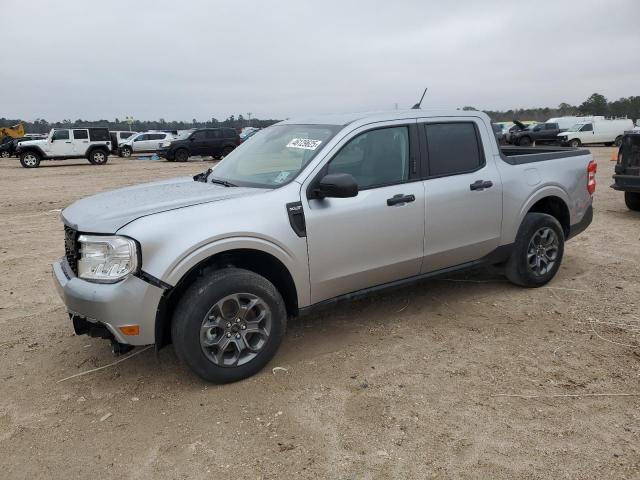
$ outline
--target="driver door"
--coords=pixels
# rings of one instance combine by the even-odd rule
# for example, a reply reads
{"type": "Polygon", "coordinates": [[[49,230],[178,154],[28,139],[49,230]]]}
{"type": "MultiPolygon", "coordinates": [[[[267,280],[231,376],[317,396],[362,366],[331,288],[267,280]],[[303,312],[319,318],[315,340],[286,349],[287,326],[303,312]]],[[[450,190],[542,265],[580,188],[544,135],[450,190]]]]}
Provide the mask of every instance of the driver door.
{"type": "Polygon", "coordinates": [[[349,293],[399,280],[419,274],[423,256],[425,215],[424,186],[418,177],[417,164],[419,158],[416,121],[404,121],[359,128],[341,142],[333,156],[314,177],[310,184],[329,173],[349,173],[356,179],[359,189],[357,197],[310,199],[303,195],[308,244],[311,294],[312,303],[349,293]]]}
{"type": "Polygon", "coordinates": [[[49,144],[49,155],[54,157],[59,156],[65,156],[72,155],[73,146],[72,141],[70,137],[70,131],[67,129],[57,129],[53,132],[51,140],[53,140],[49,144]]]}

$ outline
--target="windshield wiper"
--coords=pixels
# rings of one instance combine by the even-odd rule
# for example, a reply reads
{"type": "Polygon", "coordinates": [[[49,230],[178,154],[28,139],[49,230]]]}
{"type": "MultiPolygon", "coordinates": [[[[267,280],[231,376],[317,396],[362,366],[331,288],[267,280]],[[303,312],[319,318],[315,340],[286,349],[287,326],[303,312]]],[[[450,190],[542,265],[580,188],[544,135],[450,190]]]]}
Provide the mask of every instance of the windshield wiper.
{"type": "Polygon", "coordinates": [[[214,178],[212,177],[209,181],[212,183],[222,185],[226,187],[236,187],[238,186],[234,184],[225,180],[221,179],[214,178]]]}

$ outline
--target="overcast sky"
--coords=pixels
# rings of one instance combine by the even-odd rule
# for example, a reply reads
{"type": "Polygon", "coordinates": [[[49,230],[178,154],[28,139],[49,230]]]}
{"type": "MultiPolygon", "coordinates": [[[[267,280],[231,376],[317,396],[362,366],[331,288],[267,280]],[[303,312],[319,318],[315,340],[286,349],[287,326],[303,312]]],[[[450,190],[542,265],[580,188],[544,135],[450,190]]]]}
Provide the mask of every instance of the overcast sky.
{"type": "Polygon", "coordinates": [[[418,0],[304,1],[108,0],[30,0],[19,3],[1,0],[3,15],[0,39],[4,54],[0,71],[0,117],[56,120],[133,118],[142,119],[191,120],[251,113],[258,118],[285,118],[303,114],[387,109],[408,107],[416,102],[424,86],[430,87],[423,108],[472,105],[485,110],[537,106],[556,106],[561,102],[578,104],[596,90],[610,99],[640,94],[640,7],[637,0],[435,1],[418,0]]]}

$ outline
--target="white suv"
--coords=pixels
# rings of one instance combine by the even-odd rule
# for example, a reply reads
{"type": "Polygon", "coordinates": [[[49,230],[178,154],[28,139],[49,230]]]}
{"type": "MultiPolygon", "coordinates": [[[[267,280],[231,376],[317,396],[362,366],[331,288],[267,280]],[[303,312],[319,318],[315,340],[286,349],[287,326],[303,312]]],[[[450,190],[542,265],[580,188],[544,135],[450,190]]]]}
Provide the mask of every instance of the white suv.
{"type": "Polygon", "coordinates": [[[129,157],[134,153],[150,153],[159,150],[161,142],[173,139],[174,135],[168,132],[155,132],[151,131],[147,132],[139,133],[130,137],[119,146],[119,155],[122,157],[129,157]]]}
{"type": "Polygon", "coordinates": [[[85,158],[94,165],[102,165],[107,162],[111,144],[108,128],[79,128],[63,129],[57,128],[51,130],[46,138],[37,140],[24,141],[19,143],[16,152],[20,158],[21,165],[26,168],[34,168],[39,166],[41,160],[60,160],[78,158],[85,158]]]}

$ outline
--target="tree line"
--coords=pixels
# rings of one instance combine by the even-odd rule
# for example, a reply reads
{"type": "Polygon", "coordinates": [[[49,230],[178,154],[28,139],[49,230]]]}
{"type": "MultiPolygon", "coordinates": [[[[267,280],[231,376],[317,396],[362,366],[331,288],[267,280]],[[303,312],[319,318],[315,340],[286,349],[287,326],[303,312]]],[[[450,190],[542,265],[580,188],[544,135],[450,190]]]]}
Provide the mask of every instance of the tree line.
{"type": "MultiPolygon", "coordinates": [[[[640,96],[632,96],[609,102],[603,94],[595,93],[579,105],[573,105],[566,103],[561,103],[555,108],[544,107],[539,108],[512,109],[504,111],[498,111],[484,110],[494,122],[507,121],[511,121],[515,119],[524,120],[532,120],[542,122],[554,117],[569,116],[577,116],[600,115],[607,117],[624,117],[629,118],[635,121],[640,119],[640,96]]],[[[476,108],[467,106],[462,109],[466,110],[480,110],[476,108]]]]}
{"type": "MultiPolygon", "coordinates": [[[[177,121],[167,121],[163,119],[149,121],[139,120],[134,120],[131,126],[124,120],[119,119],[94,121],[78,119],[74,121],[67,119],[60,122],[51,123],[44,119],[37,119],[32,122],[15,119],[0,118],[0,127],[9,127],[23,121],[27,133],[47,133],[51,128],[98,127],[106,127],[112,130],[131,130],[135,131],[158,130],[184,130],[194,128],[229,127],[238,130],[249,126],[263,128],[278,122],[276,119],[247,119],[241,114],[237,116],[232,115],[222,121],[212,118],[206,121],[198,121],[194,118],[191,122],[177,121]]],[[[556,108],[545,107],[541,108],[512,109],[504,111],[484,110],[493,121],[511,121],[515,119],[526,120],[544,121],[552,117],[567,116],[601,115],[609,117],[626,117],[635,120],[640,120],[640,96],[632,96],[609,102],[602,94],[594,93],[589,98],[579,105],[571,105],[567,103],[562,103],[556,108]]],[[[481,110],[471,106],[465,106],[462,110],[481,110]]]]}
{"type": "Polygon", "coordinates": [[[10,127],[22,121],[27,133],[47,133],[53,128],[99,127],[106,127],[113,131],[124,130],[130,130],[139,132],[150,130],[185,130],[195,128],[204,128],[227,127],[233,128],[239,131],[245,127],[251,127],[264,128],[280,121],[276,119],[247,119],[241,114],[237,116],[232,115],[222,121],[215,118],[204,121],[194,119],[190,122],[180,121],[167,121],[162,118],[158,120],[133,120],[130,126],[126,120],[116,118],[112,121],[108,120],[88,120],[78,119],[73,121],[68,118],[58,122],[50,122],[44,119],[37,119],[32,122],[16,119],[0,118],[0,127],[10,127]]]}

